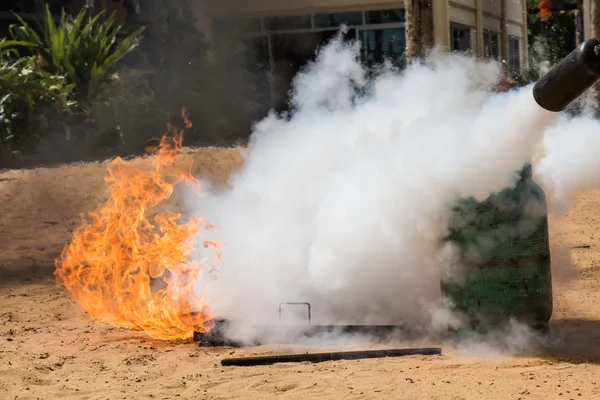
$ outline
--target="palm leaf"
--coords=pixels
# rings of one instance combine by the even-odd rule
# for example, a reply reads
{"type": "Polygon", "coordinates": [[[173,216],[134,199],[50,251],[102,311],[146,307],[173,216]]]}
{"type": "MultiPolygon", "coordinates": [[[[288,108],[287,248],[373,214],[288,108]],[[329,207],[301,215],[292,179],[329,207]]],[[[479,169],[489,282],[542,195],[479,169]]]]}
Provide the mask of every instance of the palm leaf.
{"type": "Polygon", "coordinates": [[[114,12],[104,19],[105,15],[104,11],[90,17],[85,9],[81,10],[74,19],[63,10],[60,19],[56,22],[47,5],[44,21],[40,27],[41,37],[21,17],[16,16],[20,24],[10,26],[12,44],[8,47],[17,48],[17,41],[22,46],[27,47],[46,62],[50,71],[56,74],[65,75],[71,83],[75,83],[77,92],[84,98],[90,99],[94,97],[103,83],[110,81],[110,75],[116,70],[118,62],[139,46],[144,29],[140,29],[118,42],[117,37],[121,27],[116,25],[116,13],[114,12]]]}

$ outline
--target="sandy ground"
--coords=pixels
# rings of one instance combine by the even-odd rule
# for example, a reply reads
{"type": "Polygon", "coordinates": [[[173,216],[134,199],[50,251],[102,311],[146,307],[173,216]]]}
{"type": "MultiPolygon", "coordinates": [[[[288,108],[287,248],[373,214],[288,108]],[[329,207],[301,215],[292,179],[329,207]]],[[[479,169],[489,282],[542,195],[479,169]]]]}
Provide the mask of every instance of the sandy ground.
{"type": "MultiPolygon", "coordinates": [[[[80,214],[93,210],[105,197],[103,182],[105,168],[101,163],[68,165],[58,168],[0,172],[0,399],[179,399],[279,398],[326,399],[555,399],[600,398],[600,212],[600,191],[580,194],[568,215],[551,219],[554,264],[555,308],[553,327],[553,344],[536,356],[488,357],[461,354],[447,346],[442,356],[422,356],[377,360],[346,361],[315,364],[285,364],[263,367],[221,367],[220,361],[223,357],[276,353],[292,349],[266,347],[243,349],[219,348],[200,348],[192,342],[168,343],[151,340],[142,333],[100,326],[91,320],[55,286],[53,262],[81,221],[80,214]],[[566,248],[583,245],[591,247],[571,250],[570,256],[566,248]]],[[[223,182],[232,165],[240,165],[240,156],[232,149],[194,151],[196,172],[223,182]]]]}

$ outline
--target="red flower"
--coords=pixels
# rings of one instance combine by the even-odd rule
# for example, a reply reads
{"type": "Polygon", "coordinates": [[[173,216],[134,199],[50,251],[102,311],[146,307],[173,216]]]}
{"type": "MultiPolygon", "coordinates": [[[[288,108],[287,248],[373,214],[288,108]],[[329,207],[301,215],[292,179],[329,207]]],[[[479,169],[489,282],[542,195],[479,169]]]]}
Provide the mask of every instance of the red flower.
{"type": "Polygon", "coordinates": [[[549,0],[541,0],[538,5],[539,12],[540,18],[541,19],[543,20],[548,18],[551,17],[552,13],[551,1],[549,0]]]}

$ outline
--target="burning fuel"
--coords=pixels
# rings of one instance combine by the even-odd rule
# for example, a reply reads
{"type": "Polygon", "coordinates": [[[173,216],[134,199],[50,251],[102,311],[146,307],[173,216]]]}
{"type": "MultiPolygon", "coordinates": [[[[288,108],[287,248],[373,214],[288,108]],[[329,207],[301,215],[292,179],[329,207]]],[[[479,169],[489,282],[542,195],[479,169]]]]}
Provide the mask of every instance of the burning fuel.
{"type": "MultiPolygon", "coordinates": [[[[447,234],[452,205],[459,199],[471,197],[479,201],[517,183],[518,172],[539,152],[546,129],[556,121],[556,115],[537,106],[530,86],[499,95],[492,90],[502,74],[498,64],[455,54],[433,53],[427,61],[399,71],[388,65],[373,74],[361,65],[358,45],[337,38],[319,52],[317,60],[296,77],[290,101],[295,111],[282,115],[272,114],[255,125],[242,169],[229,179],[227,190],[206,187],[202,200],[190,189],[188,223],[181,222],[181,215],[166,211],[153,215],[152,209],[171,196],[178,183],[199,184],[190,174],[190,161],[180,159],[181,131],[165,135],[152,162],[114,160],[108,164],[109,200],[91,215],[91,220],[78,229],[56,264],[56,276],[92,318],[120,327],[146,331],[151,337],[165,339],[188,338],[195,331],[209,330],[214,316],[248,324],[278,322],[277,304],[287,301],[309,301],[314,307],[316,324],[420,324],[447,327],[456,320],[440,305],[440,266],[455,262],[452,249],[441,245],[447,234]],[[226,266],[210,276],[204,272],[216,266],[207,256],[214,255],[219,266],[222,258],[226,266]],[[151,290],[151,279],[163,278],[167,287],[156,291],[151,290]],[[209,220],[221,228],[211,235],[209,220]]],[[[236,339],[250,339],[254,333],[238,329],[236,339]]],[[[547,160],[562,159],[547,153],[547,160]]],[[[544,172],[554,170],[542,162],[544,172]]]]}
{"type": "MultiPolygon", "coordinates": [[[[145,331],[151,337],[161,339],[188,339],[194,330],[204,331],[212,318],[203,299],[194,290],[193,284],[200,278],[203,260],[197,253],[198,248],[211,247],[219,257],[222,249],[217,241],[206,241],[199,247],[194,239],[198,233],[212,227],[205,218],[195,218],[186,223],[180,223],[181,215],[167,211],[154,214],[152,209],[172,195],[174,187],[179,183],[198,185],[190,173],[191,161],[179,154],[183,135],[170,126],[170,132],[162,138],[158,154],[147,163],[143,160],[125,161],[119,158],[109,162],[107,168],[108,200],[89,216],[91,221],[83,224],[74,234],[71,242],[56,262],[56,275],[59,281],[87,313],[96,320],[119,327],[145,331]],[[161,278],[167,286],[159,290],[151,290],[151,279],[161,278]]],[[[186,125],[191,124],[183,112],[186,125]]]]}

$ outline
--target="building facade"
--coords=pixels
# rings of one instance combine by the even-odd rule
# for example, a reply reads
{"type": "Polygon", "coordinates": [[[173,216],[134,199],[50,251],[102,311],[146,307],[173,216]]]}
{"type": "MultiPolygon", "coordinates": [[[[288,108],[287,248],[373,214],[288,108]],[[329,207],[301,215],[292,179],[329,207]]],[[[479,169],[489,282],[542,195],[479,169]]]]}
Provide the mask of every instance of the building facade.
{"type": "MultiPolygon", "coordinates": [[[[405,17],[404,12],[404,1],[374,0],[250,0],[243,2],[236,0],[195,0],[199,27],[210,40],[217,40],[224,30],[243,29],[250,35],[266,37],[269,45],[280,35],[313,35],[318,32],[323,32],[337,29],[343,23],[350,28],[349,35],[358,37],[362,41],[368,56],[375,33],[380,34],[385,48],[394,53],[403,51],[405,17]]],[[[528,65],[527,40],[527,13],[525,0],[423,0],[424,4],[430,2],[434,44],[455,51],[470,51],[480,57],[491,57],[503,60],[512,68],[519,70],[528,65]]]]}
{"type": "MultiPolygon", "coordinates": [[[[263,71],[266,81],[270,81],[271,105],[283,104],[292,79],[303,65],[314,57],[315,49],[326,42],[337,33],[342,24],[349,28],[345,38],[361,40],[362,58],[366,64],[377,63],[385,59],[390,59],[401,65],[405,63],[406,39],[406,19],[411,17],[415,7],[427,7],[427,13],[420,9],[419,24],[430,25],[431,45],[442,47],[450,51],[468,52],[478,57],[502,60],[508,70],[517,72],[528,66],[527,35],[527,13],[526,0],[282,0],[194,0],[198,27],[221,54],[235,54],[238,59],[259,74],[263,71]],[[412,1],[413,10],[410,17],[406,14],[405,1],[412,1]]],[[[418,42],[424,42],[420,36],[418,42]]]]}

